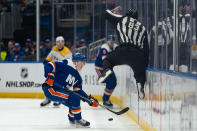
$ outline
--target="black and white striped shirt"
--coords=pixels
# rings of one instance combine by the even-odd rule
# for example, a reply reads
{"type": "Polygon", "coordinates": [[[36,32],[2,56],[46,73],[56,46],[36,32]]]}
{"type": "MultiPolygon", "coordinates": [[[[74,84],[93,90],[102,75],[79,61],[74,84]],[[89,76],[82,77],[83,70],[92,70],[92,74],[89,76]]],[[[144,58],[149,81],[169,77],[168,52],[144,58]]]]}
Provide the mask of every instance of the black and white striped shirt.
{"type": "Polygon", "coordinates": [[[106,10],[106,17],[111,24],[115,27],[119,42],[121,43],[119,44],[130,44],[135,46],[141,49],[144,49],[144,43],[148,44],[147,34],[145,27],[137,20],[131,17],[127,16],[118,15],[113,13],[109,10],[106,10]]]}

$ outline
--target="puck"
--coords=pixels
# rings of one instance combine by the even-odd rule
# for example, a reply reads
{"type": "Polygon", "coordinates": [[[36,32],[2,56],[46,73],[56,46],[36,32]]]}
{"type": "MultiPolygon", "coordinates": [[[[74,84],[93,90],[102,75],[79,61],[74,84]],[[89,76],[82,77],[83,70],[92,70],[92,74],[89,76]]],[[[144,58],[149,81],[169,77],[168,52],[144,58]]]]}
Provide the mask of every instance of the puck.
{"type": "Polygon", "coordinates": [[[109,118],[108,121],[112,121],[113,119],[114,118],[109,118]]]}

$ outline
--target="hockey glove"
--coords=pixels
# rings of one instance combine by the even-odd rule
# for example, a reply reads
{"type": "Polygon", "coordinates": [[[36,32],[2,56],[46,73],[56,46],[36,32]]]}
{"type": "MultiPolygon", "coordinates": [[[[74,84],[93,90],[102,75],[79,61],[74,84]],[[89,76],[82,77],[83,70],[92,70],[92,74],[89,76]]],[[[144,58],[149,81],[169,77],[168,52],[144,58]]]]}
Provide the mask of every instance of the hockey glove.
{"type": "MultiPolygon", "coordinates": [[[[47,83],[48,86],[52,86],[54,82],[54,74],[52,73],[48,73],[47,79],[46,80],[44,84],[45,86],[47,83]]],[[[43,87],[43,86],[42,85],[42,87],[43,87]]]]}
{"type": "Polygon", "coordinates": [[[90,94],[88,98],[90,99],[87,101],[90,106],[94,107],[98,107],[98,100],[92,96],[90,94]]]}
{"type": "Polygon", "coordinates": [[[46,83],[44,83],[43,82],[42,87],[44,87],[51,86],[46,83]]]}

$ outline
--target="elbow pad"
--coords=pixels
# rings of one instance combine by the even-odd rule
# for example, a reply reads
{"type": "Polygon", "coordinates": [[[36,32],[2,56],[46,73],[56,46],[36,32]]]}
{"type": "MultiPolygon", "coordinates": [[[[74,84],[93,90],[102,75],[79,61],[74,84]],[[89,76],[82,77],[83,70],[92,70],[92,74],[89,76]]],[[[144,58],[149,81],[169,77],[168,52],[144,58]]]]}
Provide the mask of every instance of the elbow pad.
{"type": "Polygon", "coordinates": [[[54,82],[54,77],[55,77],[53,73],[48,73],[48,76],[46,81],[44,82],[50,86],[52,86],[54,82]]]}

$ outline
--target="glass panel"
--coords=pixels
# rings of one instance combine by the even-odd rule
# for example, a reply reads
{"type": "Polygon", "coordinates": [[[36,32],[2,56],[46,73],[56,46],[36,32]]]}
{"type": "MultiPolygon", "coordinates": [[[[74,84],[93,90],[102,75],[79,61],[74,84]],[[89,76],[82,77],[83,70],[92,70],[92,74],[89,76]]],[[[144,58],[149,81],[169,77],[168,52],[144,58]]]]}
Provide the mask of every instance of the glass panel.
{"type": "Polygon", "coordinates": [[[192,21],[193,19],[192,26],[193,31],[192,44],[192,57],[191,55],[192,60],[191,62],[192,64],[191,69],[192,67],[191,72],[196,74],[197,72],[197,45],[196,41],[197,35],[196,29],[197,31],[197,19],[196,21],[197,15],[197,2],[196,0],[192,0],[192,5],[194,6],[192,6],[194,11],[193,14],[192,21]]]}
{"type": "MultiPolygon", "coordinates": [[[[157,21],[158,21],[156,26],[155,21],[155,19],[152,19],[152,21],[148,26],[150,29],[149,28],[150,47],[150,66],[155,66],[156,64],[158,68],[168,69],[169,67],[172,63],[173,57],[173,52],[172,54],[173,48],[173,19],[174,21],[173,14],[173,4],[171,0],[159,0],[158,3],[157,21]],[[155,47],[157,51],[155,52],[155,47]],[[158,44],[157,46],[154,44],[158,44]],[[155,53],[158,53],[158,55],[156,54],[155,53]],[[157,36],[157,40],[156,38],[157,36]]],[[[155,10],[152,10],[155,8],[150,8],[151,12],[149,13],[151,14],[149,18],[156,18],[155,15],[155,10]]],[[[153,2],[155,1],[153,0],[149,2],[150,7],[154,6],[153,2]]]]}
{"type": "Polygon", "coordinates": [[[164,36],[165,40],[165,47],[164,47],[166,56],[164,60],[165,69],[172,69],[173,71],[173,65],[172,67],[173,63],[173,39],[176,39],[172,36],[174,36],[174,13],[173,15],[174,7],[174,1],[170,0],[167,0],[165,3],[166,7],[167,6],[164,12],[164,16],[165,16],[164,20],[165,26],[164,25],[165,29],[165,38],[164,36]]]}
{"type": "Polygon", "coordinates": [[[168,63],[172,63],[172,32],[173,34],[172,30],[173,20],[172,16],[173,12],[173,6],[170,6],[173,4],[169,3],[172,1],[161,0],[159,1],[158,2],[158,27],[157,31],[158,31],[157,35],[158,39],[158,68],[168,69],[169,66],[168,63]]]}
{"type": "Polygon", "coordinates": [[[192,22],[192,8],[191,4],[192,0],[180,0],[182,1],[178,1],[178,32],[179,36],[178,43],[178,59],[179,71],[183,72],[187,72],[190,71],[190,63],[191,55],[192,37],[192,32],[191,28],[192,22]]]}
{"type": "Polygon", "coordinates": [[[35,2],[31,1],[20,1],[16,0],[18,1],[2,1],[1,0],[0,5],[2,8],[0,10],[0,40],[3,42],[1,46],[1,52],[0,57],[1,55],[1,60],[14,61],[32,61],[36,60],[36,42],[35,44],[36,36],[36,30],[35,32],[36,26],[36,7],[35,2]]]}
{"type": "Polygon", "coordinates": [[[92,14],[93,6],[91,1],[89,0],[80,1],[77,1],[76,4],[76,11],[75,9],[76,17],[76,28],[75,26],[76,34],[75,38],[76,42],[76,47],[75,52],[80,52],[87,56],[88,52],[87,48],[89,43],[91,42],[93,37],[92,36],[92,31],[91,33],[92,27],[91,25],[92,21],[92,14]]]}
{"type": "Polygon", "coordinates": [[[105,1],[99,0],[95,0],[94,11],[94,39],[95,41],[105,37],[105,14],[104,16],[105,12],[106,5],[105,1]]]}
{"type": "Polygon", "coordinates": [[[46,0],[45,2],[40,4],[40,60],[43,61],[47,56],[51,50],[52,48],[55,44],[53,41],[55,41],[55,38],[52,38],[52,3],[48,1],[48,3],[46,0]]]}
{"type": "Polygon", "coordinates": [[[67,46],[72,52],[74,49],[74,28],[75,24],[74,17],[74,12],[75,14],[74,8],[75,4],[74,1],[70,2],[71,1],[58,1],[58,0],[53,3],[55,4],[54,7],[55,14],[54,23],[54,37],[56,38],[58,36],[63,36],[65,40],[65,46],[67,46]]]}
{"type": "MultiPolygon", "coordinates": [[[[158,72],[156,71],[149,71],[147,75],[148,75],[148,85],[146,91],[148,96],[146,100],[144,101],[140,101],[140,105],[139,103],[140,109],[139,114],[143,114],[141,118],[145,120],[146,122],[157,130],[161,131],[164,130],[172,131],[176,130],[179,131],[192,130],[190,131],[196,130],[197,126],[196,125],[196,85],[196,79],[192,79],[188,77],[181,76],[181,74],[176,75],[176,74],[158,72]]],[[[132,95],[136,95],[133,92],[132,95]]],[[[144,121],[139,121],[142,122],[144,121]]]]}
{"type": "Polygon", "coordinates": [[[153,67],[154,65],[155,54],[154,56],[155,48],[154,50],[155,46],[155,5],[156,7],[155,2],[155,0],[149,0],[148,3],[147,11],[148,13],[146,23],[147,29],[149,36],[150,51],[149,56],[150,56],[149,59],[149,65],[153,67]],[[149,21],[151,22],[148,22],[149,21]]]}

